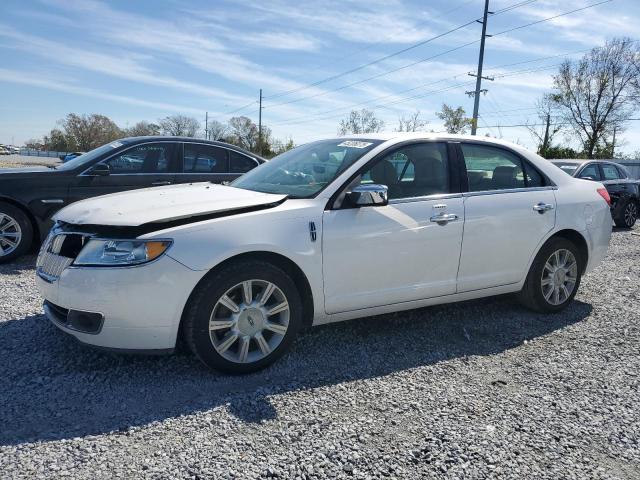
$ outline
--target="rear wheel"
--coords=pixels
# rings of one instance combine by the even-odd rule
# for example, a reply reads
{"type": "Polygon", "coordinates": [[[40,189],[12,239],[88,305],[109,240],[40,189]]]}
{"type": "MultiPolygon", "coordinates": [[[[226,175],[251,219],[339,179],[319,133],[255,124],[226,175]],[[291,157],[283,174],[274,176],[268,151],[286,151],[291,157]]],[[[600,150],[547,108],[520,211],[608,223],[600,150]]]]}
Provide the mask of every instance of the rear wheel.
{"type": "Polygon", "coordinates": [[[33,228],[29,219],[23,211],[10,204],[0,202],[0,263],[5,263],[11,261],[27,252],[32,243],[33,235],[33,228]]]}
{"type": "Polygon", "coordinates": [[[194,354],[209,367],[229,373],[247,373],[266,367],[286,352],[295,338],[301,324],[302,306],[299,294],[292,280],[283,270],[267,262],[254,261],[237,263],[211,273],[200,283],[192,295],[185,316],[184,332],[186,343],[194,354]]]}
{"type": "Polygon", "coordinates": [[[550,313],[557,312],[563,309],[572,301],[576,294],[580,284],[583,267],[583,260],[577,247],[570,241],[564,238],[553,238],[544,245],[534,260],[519,296],[521,303],[532,310],[544,313],[550,313]]]}
{"type": "Polygon", "coordinates": [[[616,218],[614,219],[616,226],[626,228],[632,228],[636,222],[638,215],[639,211],[638,207],[638,203],[632,200],[627,200],[626,204],[621,208],[620,212],[616,218]]]}

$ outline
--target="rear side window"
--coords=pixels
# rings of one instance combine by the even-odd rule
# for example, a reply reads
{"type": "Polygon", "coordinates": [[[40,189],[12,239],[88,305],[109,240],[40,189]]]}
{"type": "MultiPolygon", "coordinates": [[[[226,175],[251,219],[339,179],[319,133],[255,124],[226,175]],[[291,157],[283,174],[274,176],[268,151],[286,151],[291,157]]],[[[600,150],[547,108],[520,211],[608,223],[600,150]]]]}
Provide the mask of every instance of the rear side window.
{"type": "Polygon", "coordinates": [[[253,159],[232,150],[228,153],[230,153],[230,173],[245,173],[249,171],[257,166],[257,162],[253,159]]]}
{"type": "Polygon", "coordinates": [[[618,171],[614,165],[606,164],[601,164],[602,171],[604,180],[615,180],[620,178],[618,171]]]}
{"type": "Polygon", "coordinates": [[[109,167],[111,174],[166,173],[171,171],[170,164],[174,154],[176,144],[170,143],[151,143],[149,144],[144,144],[133,147],[110,159],[105,162],[109,167]]]}
{"type": "Polygon", "coordinates": [[[602,179],[597,164],[590,164],[583,168],[579,174],[579,178],[588,179],[599,181],[602,179]]]}
{"type": "Polygon", "coordinates": [[[208,145],[198,144],[194,144],[184,143],[184,173],[225,173],[228,171],[227,164],[227,150],[223,148],[208,145]]]}

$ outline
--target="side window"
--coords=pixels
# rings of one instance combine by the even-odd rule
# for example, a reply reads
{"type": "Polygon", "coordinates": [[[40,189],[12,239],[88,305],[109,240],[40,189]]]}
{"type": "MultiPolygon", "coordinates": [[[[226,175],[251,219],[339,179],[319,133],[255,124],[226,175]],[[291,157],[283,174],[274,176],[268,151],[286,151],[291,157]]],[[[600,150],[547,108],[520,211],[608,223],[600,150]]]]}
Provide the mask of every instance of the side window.
{"type": "Polygon", "coordinates": [[[257,162],[253,159],[232,150],[229,151],[230,159],[230,173],[245,173],[249,171],[257,166],[257,162]]]}
{"type": "Polygon", "coordinates": [[[615,180],[620,178],[617,170],[615,166],[614,165],[606,164],[601,164],[602,171],[603,175],[603,180],[615,180]]]}
{"type": "Polygon", "coordinates": [[[223,148],[208,145],[184,143],[184,160],[183,165],[184,173],[227,173],[227,150],[223,148]]]}
{"type": "Polygon", "coordinates": [[[389,199],[411,198],[445,193],[449,193],[449,172],[446,143],[428,143],[416,144],[403,147],[377,161],[371,168],[362,175],[361,180],[362,184],[372,183],[386,185],[388,189],[389,199]]]}
{"type": "MultiPolygon", "coordinates": [[[[469,188],[471,192],[494,190],[522,188],[526,186],[522,160],[515,155],[505,150],[489,146],[472,144],[461,144],[465,162],[469,184],[469,188]]],[[[532,186],[540,186],[543,178],[531,167],[527,180],[531,180],[532,186]]]]}
{"type": "Polygon", "coordinates": [[[627,179],[631,177],[630,176],[626,169],[623,167],[619,165],[616,166],[616,167],[619,173],[619,178],[623,179],[627,179]]]}
{"type": "Polygon", "coordinates": [[[579,178],[588,179],[592,179],[597,181],[601,180],[600,172],[597,164],[590,164],[583,168],[579,175],[579,178]]]}
{"type": "Polygon", "coordinates": [[[127,150],[120,154],[104,162],[109,166],[111,174],[163,173],[170,173],[170,164],[176,144],[170,143],[153,143],[139,145],[127,150]]]}

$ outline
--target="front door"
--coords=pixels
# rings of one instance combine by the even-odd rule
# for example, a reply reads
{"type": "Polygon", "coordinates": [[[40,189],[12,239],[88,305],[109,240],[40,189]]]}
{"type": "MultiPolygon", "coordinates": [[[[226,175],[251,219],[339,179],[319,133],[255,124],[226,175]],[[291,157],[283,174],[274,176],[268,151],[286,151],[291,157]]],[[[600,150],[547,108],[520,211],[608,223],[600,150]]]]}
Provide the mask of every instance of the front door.
{"type": "Polygon", "coordinates": [[[340,208],[325,211],[323,219],[323,268],[326,312],[330,314],[430,298],[455,293],[464,219],[463,199],[452,181],[451,168],[445,143],[423,142],[401,147],[379,159],[361,174],[360,183],[385,184],[389,190],[389,205],[378,207],[340,208]]]}
{"type": "Polygon", "coordinates": [[[525,277],[531,257],[544,237],[554,228],[556,199],[552,187],[546,186],[543,176],[528,163],[514,153],[501,148],[477,144],[461,144],[467,171],[469,190],[464,199],[465,219],[464,233],[458,280],[458,292],[463,292],[517,283],[525,277]]]}
{"type": "Polygon", "coordinates": [[[176,167],[177,142],[156,142],[136,145],[120,153],[101,162],[109,167],[109,175],[93,176],[90,171],[85,172],[74,179],[69,188],[69,201],[72,202],[101,195],[139,188],[168,185],[174,183],[176,167]]]}

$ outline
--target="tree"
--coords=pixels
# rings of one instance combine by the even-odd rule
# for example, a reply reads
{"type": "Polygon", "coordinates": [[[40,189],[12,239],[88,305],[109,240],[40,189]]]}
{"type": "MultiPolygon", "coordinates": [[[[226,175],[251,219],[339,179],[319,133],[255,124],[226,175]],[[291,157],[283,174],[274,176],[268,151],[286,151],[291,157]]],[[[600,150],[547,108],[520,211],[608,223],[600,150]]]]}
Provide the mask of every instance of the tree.
{"type": "Polygon", "coordinates": [[[160,125],[152,123],[145,121],[139,121],[131,127],[126,129],[125,132],[126,135],[131,137],[142,136],[155,136],[160,135],[160,125]]]}
{"type": "Polygon", "coordinates": [[[216,120],[212,120],[208,126],[207,138],[210,140],[219,141],[223,140],[229,132],[229,126],[222,123],[216,120]]]}
{"type": "Polygon", "coordinates": [[[70,113],[60,123],[64,131],[65,136],[69,144],[73,143],[80,151],[88,151],[122,137],[123,132],[112,120],[101,114],[81,115],[70,113]]]}
{"type": "Polygon", "coordinates": [[[52,151],[69,151],[76,150],[76,146],[71,139],[66,138],[68,137],[59,129],[55,128],[50,131],[50,133],[48,136],[44,136],[43,139],[44,149],[52,151]]]}
{"type": "Polygon", "coordinates": [[[40,140],[31,138],[33,139],[30,139],[26,140],[24,144],[26,148],[34,150],[40,150],[43,146],[43,144],[40,140]]]}
{"type": "Polygon", "coordinates": [[[178,136],[195,137],[200,129],[200,122],[195,118],[178,114],[176,115],[171,115],[159,120],[158,122],[162,135],[178,136]]]}
{"type": "Polygon", "coordinates": [[[230,132],[228,139],[229,142],[236,145],[251,151],[256,151],[258,144],[258,126],[247,117],[243,116],[231,118],[228,123],[230,132]]]}
{"type": "Polygon", "coordinates": [[[289,138],[288,141],[284,142],[280,140],[275,140],[272,142],[270,150],[273,155],[278,155],[294,148],[295,148],[295,144],[293,139],[289,138]]]}
{"type": "Polygon", "coordinates": [[[381,131],[384,127],[384,121],[375,117],[374,112],[366,109],[359,110],[361,111],[353,110],[351,111],[348,118],[341,120],[338,131],[338,135],[373,133],[381,131]]]}
{"type": "Polygon", "coordinates": [[[405,115],[398,119],[399,124],[396,130],[398,132],[416,132],[421,130],[429,123],[420,117],[420,111],[416,110],[415,112],[405,117],[405,115]]]}
{"type": "Polygon", "coordinates": [[[594,158],[596,151],[604,146],[615,130],[620,131],[630,117],[638,103],[638,89],[640,74],[640,50],[636,43],[628,38],[618,38],[607,42],[605,46],[593,49],[577,62],[567,60],[561,65],[558,74],[554,76],[555,99],[560,108],[563,119],[579,137],[585,154],[589,158],[594,158]]]}
{"type": "Polygon", "coordinates": [[[556,118],[558,114],[557,109],[557,100],[553,94],[546,94],[536,102],[537,118],[542,124],[541,128],[537,125],[527,123],[527,128],[538,143],[537,153],[545,158],[555,158],[548,156],[549,152],[553,145],[553,139],[556,134],[562,130],[562,125],[556,122],[556,118]]]}
{"type": "Polygon", "coordinates": [[[451,134],[463,134],[467,132],[472,123],[472,119],[468,118],[465,111],[461,106],[455,109],[444,103],[443,103],[441,112],[436,112],[436,114],[439,118],[444,121],[444,126],[447,132],[451,134]]]}

